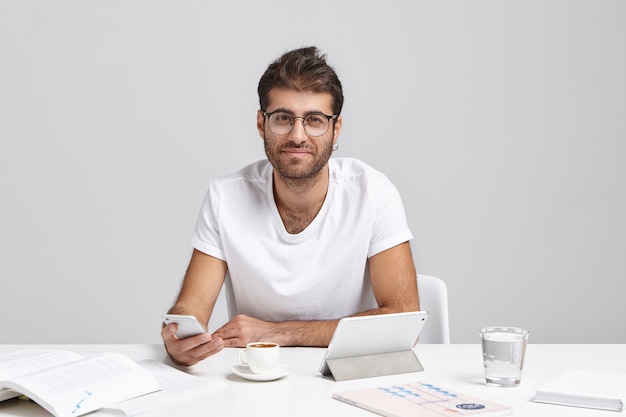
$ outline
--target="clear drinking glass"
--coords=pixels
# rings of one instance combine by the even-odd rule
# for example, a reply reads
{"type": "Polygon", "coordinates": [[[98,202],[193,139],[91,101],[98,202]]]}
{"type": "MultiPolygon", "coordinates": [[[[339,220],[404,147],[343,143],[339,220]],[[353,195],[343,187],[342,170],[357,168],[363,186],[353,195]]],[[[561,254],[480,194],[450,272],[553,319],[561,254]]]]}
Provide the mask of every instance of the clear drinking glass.
{"type": "Polygon", "coordinates": [[[485,327],[480,330],[486,384],[504,387],[514,387],[520,384],[522,373],[525,353],[528,337],[528,331],[524,329],[513,327],[485,327]]]}

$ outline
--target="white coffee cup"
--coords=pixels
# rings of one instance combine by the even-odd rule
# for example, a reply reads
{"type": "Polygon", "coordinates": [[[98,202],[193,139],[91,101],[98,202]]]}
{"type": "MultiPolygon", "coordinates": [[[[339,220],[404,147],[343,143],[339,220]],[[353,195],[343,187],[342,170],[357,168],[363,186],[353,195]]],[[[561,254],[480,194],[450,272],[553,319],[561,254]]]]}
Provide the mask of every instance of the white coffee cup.
{"type": "Polygon", "coordinates": [[[279,362],[279,344],[272,342],[253,342],[247,344],[245,349],[239,350],[239,361],[241,365],[248,366],[251,371],[256,374],[265,374],[273,372],[276,368],[279,362]]]}

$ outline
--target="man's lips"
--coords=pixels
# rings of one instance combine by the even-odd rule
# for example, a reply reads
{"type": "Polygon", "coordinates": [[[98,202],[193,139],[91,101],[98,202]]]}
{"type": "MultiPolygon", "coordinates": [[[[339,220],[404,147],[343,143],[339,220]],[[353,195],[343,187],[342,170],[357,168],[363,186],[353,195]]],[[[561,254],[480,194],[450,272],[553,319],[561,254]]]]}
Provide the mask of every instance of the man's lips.
{"type": "Polygon", "coordinates": [[[302,156],[307,155],[312,153],[312,152],[306,149],[302,148],[285,148],[281,150],[283,153],[294,156],[302,156]]]}

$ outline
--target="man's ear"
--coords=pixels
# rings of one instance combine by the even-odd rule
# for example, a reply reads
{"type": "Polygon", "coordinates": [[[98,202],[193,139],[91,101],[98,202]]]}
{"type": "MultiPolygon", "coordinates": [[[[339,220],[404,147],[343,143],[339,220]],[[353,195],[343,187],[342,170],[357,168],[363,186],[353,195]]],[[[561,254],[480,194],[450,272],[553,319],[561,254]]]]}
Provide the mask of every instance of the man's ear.
{"type": "Polygon", "coordinates": [[[258,109],[257,114],[257,129],[261,138],[265,139],[264,125],[265,121],[265,117],[262,111],[258,109]]]}
{"type": "Polygon", "coordinates": [[[342,128],[342,120],[343,122],[342,116],[338,116],[336,120],[335,118],[333,129],[333,143],[336,143],[338,138],[339,138],[342,128]]]}

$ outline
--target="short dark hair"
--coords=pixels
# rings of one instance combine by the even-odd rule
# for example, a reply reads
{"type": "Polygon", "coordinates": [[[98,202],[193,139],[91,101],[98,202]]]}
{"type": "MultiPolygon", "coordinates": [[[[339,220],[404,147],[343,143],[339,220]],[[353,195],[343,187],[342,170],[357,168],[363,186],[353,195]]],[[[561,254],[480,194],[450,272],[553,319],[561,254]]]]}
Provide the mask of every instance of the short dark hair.
{"type": "Polygon", "coordinates": [[[269,65],[259,82],[258,91],[261,110],[266,111],[269,99],[268,94],[272,88],[284,88],[299,91],[306,91],[331,94],[333,101],[333,115],[340,115],[344,99],[341,82],[333,68],[327,64],[326,57],[315,47],[305,47],[287,52],[269,65]]]}

